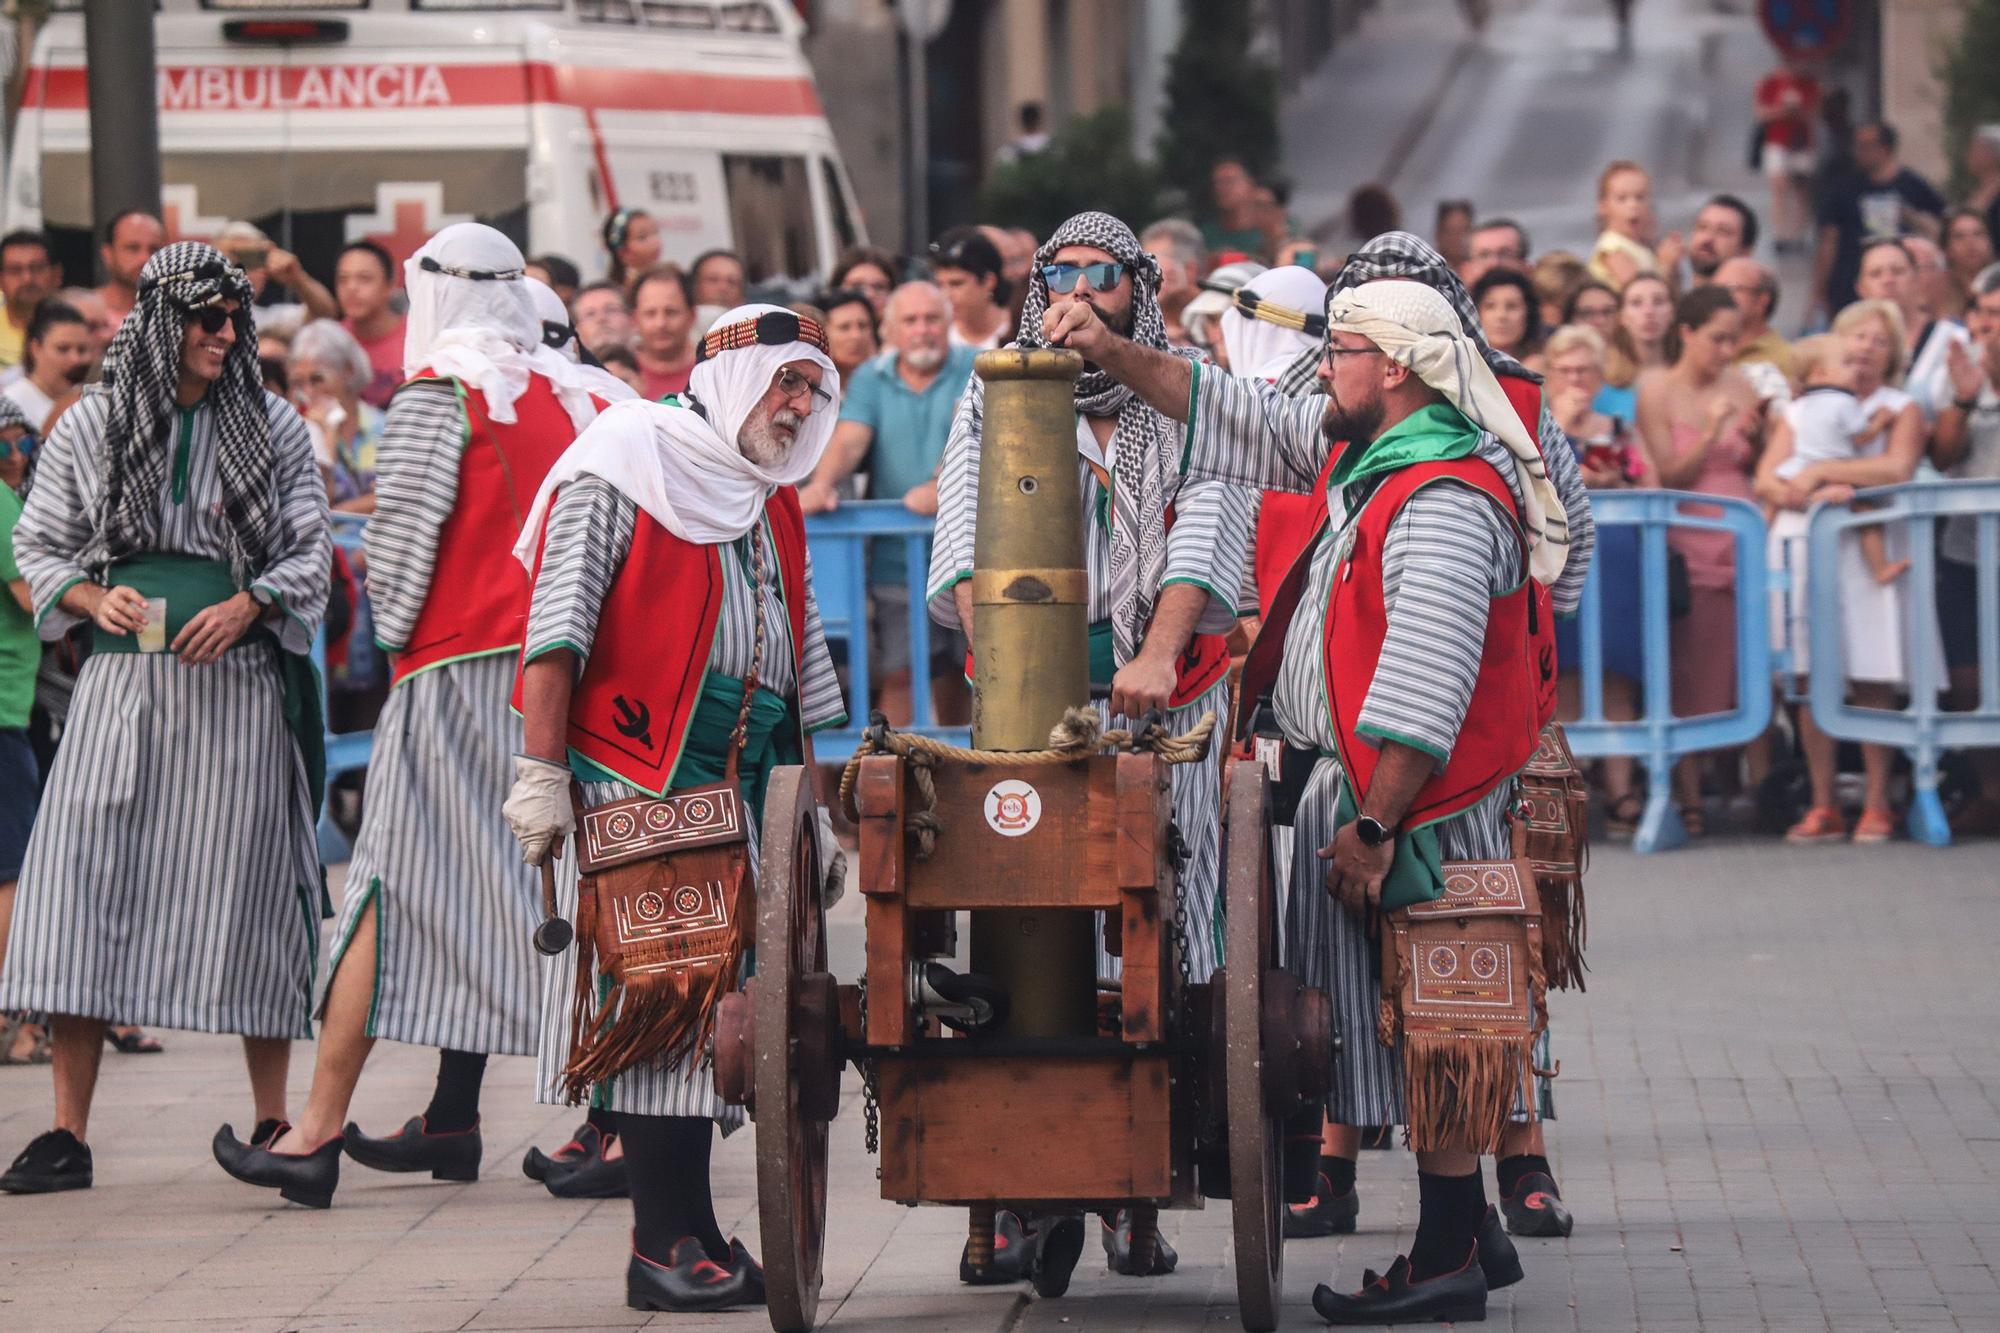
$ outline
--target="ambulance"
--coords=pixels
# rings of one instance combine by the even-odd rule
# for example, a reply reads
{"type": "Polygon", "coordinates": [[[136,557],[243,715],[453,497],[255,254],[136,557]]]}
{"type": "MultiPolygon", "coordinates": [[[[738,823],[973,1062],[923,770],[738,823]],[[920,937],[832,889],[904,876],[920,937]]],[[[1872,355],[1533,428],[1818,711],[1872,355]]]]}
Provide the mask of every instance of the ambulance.
{"type": "MultiPolygon", "coordinates": [[[[824,274],[841,250],[866,236],[800,40],[803,24],[785,0],[156,0],[156,43],[164,219],[173,238],[209,239],[233,218],[252,221],[325,280],[343,244],[373,239],[401,260],[444,224],[474,219],[504,230],[529,254],[560,253],[590,276],[604,272],[601,222],[613,207],[641,207],[659,221],[666,259],[686,262],[713,246],[738,250],[754,283],[824,274]]],[[[34,42],[5,183],[4,226],[46,229],[73,280],[92,272],[88,102],[81,0],[59,0],[34,42]]]]}

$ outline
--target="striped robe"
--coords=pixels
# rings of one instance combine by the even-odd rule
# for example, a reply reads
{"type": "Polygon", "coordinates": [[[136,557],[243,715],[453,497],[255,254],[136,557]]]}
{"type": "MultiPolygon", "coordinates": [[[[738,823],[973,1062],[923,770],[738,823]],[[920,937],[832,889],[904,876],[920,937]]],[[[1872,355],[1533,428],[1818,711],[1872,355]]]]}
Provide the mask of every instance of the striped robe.
{"type": "MultiPolygon", "coordinates": [[[[283,722],[276,650],[266,643],[237,646],[215,663],[188,667],[168,652],[91,655],[80,672],[19,883],[7,956],[0,970],[0,1010],[33,1009],[135,1024],[275,1038],[307,1037],[323,892],[309,791],[295,741],[283,722]]],[[[35,484],[15,534],[16,558],[32,592],[41,636],[53,641],[78,622],[57,604],[66,588],[102,574],[77,564],[104,481],[99,453],[109,402],[95,390],[64,415],[40,455],[35,484]]],[[[326,499],[303,422],[282,398],[266,396],[275,461],[272,486],[280,528],[270,561],[250,582],[271,592],[283,611],[265,623],[291,653],[309,651],[327,600],[332,562],[326,499]]],[[[212,413],[198,405],[183,468],[171,465],[161,489],[157,551],[229,560],[212,413]]],[[[180,421],[169,419],[169,448],[176,448],[180,421]]]]}
{"type": "MultiPolygon", "coordinates": [[[[1335,1079],[1326,1104],[1330,1121],[1351,1126],[1404,1124],[1399,1052],[1374,1038],[1380,995],[1379,944],[1325,889],[1326,863],[1317,852],[1334,841],[1341,772],[1323,677],[1324,640],[1341,533],[1367,497],[1365,484],[1329,496],[1333,523],[1312,551],[1308,581],[1288,630],[1274,700],[1281,729],[1291,744],[1321,751],[1299,805],[1290,860],[1284,934],[1286,963],[1306,985],[1325,988],[1333,995],[1336,1031],[1335,1079]]],[[[1525,571],[1511,522],[1482,494],[1449,481],[1425,488],[1410,499],[1389,526],[1383,555],[1388,634],[1356,727],[1365,732],[1394,735],[1447,761],[1473,693],[1491,597],[1517,586],[1525,571]]],[[[1270,386],[1203,367],[1199,373],[1187,473],[1278,491],[1310,492],[1325,458],[1323,398],[1289,399],[1270,386]]],[[[1472,808],[1435,825],[1444,859],[1499,859],[1512,854],[1509,823],[1515,785],[1509,780],[1472,808]]],[[[1494,435],[1484,434],[1476,450],[1519,494],[1514,459],[1494,435]]],[[[1586,567],[1591,547],[1587,500],[1580,500],[1584,522],[1574,525],[1570,565],[1586,567]]],[[[1548,1080],[1537,1079],[1540,1117],[1555,1116],[1548,1080]]],[[[1534,1052],[1536,1067],[1550,1067],[1547,1029],[1534,1052]]],[[[1557,477],[1567,507],[1573,492],[1557,477]]]]}
{"type": "MultiPolygon", "coordinates": [[[[595,640],[603,603],[630,549],[639,515],[636,504],[600,478],[585,476],[562,487],[548,516],[542,559],[532,598],[524,662],[560,647],[577,652],[579,677],[595,640]]],[[[847,715],[811,586],[811,561],[807,559],[803,682],[794,679],[790,628],[774,559],[767,563],[764,603],[765,647],[759,672],[760,687],[796,699],[808,733],[844,724],[847,715]]],[[[675,1065],[641,1065],[597,1086],[596,1103],[627,1114],[711,1117],[728,1134],[743,1123],[743,1110],[718,1098],[707,1059],[690,1057],[675,1065]]],[[[752,669],[756,597],[750,581],[748,537],[722,550],[723,600],[707,670],[742,678],[752,669]]],[[[573,945],[560,956],[544,961],[544,1001],[537,1076],[538,1101],[563,1104],[562,1072],[567,1063],[577,960],[573,945]]],[[[557,867],[558,908],[573,921],[577,904],[578,864],[575,854],[564,854],[557,867]]],[[[620,781],[580,782],[581,801],[588,807],[646,794],[620,781]]],[[[757,857],[759,809],[748,821],[753,876],[757,857]]],[[[775,550],[767,528],[765,552],[775,550]]]]}
{"type": "MultiPolygon", "coordinates": [[[[369,903],[376,905],[376,974],[367,1035],[407,1043],[483,1053],[533,1054],[539,1004],[532,934],[541,918],[538,873],[526,864],[500,812],[511,784],[510,756],[523,748],[521,719],[509,707],[516,655],[508,651],[437,664],[396,684],[376,725],[362,822],[347,875],[349,889],[334,940],[329,985],[369,903]]],[[[404,648],[431,591],[440,533],[456,503],[467,422],[451,383],[423,381],[405,386],[392,398],[377,447],[377,508],[366,529],[367,581],[378,641],[391,652],[404,648]]]]}
{"type": "MultiPolygon", "coordinates": [[[[1191,980],[1205,981],[1222,959],[1220,787],[1231,696],[1226,676],[1187,705],[1169,711],[1166,726],[1174,733],[1186,732],[1212,712],[1219,730],[1205,760],[1170,768],[1174,816],[1189,853],[1177,883],[1187,918],[1187,956],[1191,980]]],[[[1207,590],[1210,601],[1195,629],[1200,633],[1225,633],[1236,624],[1240,606],[1255,614],[1254,586],[1249,584],[1256,497],[1238,486],[1211,481],[1185,483],[1175,499],[1175,523],[1169,532],[1161,589],[1184,583],[1207,590]]],[[[983,432],[983,383],[975,374],[959,404],[941,466],[937,523],[927,592],[933,620],[956,629],[959,620],[951,589],[972,574],[975,544],[980,443],[983,432]]],[[[1089,619],[1094,622],[1110,619],[1111,543],[1108,500],[1089,465],[1080,455],[1077,464],[1082,492],[1089,619]]],[[[1129,727],[1134,720],[1111,714],[1107,701],[1094,705],[1109,727],[1129,727]]],[[[1106,955],[1099,940],[1099,975],[1119,976],[1119,960],[1106,955]]],[[[1150,411],[1136,404],[1125,411],[1150,411]]]]}

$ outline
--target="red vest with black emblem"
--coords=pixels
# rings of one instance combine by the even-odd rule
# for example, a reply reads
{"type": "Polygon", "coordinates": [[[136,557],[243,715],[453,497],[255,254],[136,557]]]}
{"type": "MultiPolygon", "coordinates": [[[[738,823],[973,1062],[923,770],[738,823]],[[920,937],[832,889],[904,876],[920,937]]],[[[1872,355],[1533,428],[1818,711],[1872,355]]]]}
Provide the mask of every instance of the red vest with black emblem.
{"type": "MultiPolygon", "coordinates": [[[[571,698],[567,738],[569,749],[641,791],[660,796],[668,790],[700,698],[724,597],[723,544],[698,544],[676,536],[640,510],[629,550],[602,604],[593,645],[571,698]]],[[[802,679],[806,636],[806,542],[803,517],[794,487],[774,491],[765,506],[770,544],[775,553],[790,632],[794,681],[802,679]]],[[[518,672],[512,704],[522,710],[522,685],[518,672]]]]}
{"type": "MultiPolygon", "coordinates": [[[[1490,600],[1478,675],[1450,760],[1427,779],[1405,813],[1404,825],[1413,829],[1464,812],[1524,766],[1535,749],[1542,727],[1555,715],[1556,685],[1553,609],[1549,587],[1525,576],[1519,587],[1490,600]]],[[[1373,679],[1388,628],[1382,581],[1382,551],[1390,526],[1405,503],[1426,485],[1449,480],[1477,489],[1504,512],[1519,533],[1518,501],[1493,466],[1473,456],[1456,460],[1416,464],[1386,476],[1370,494],[1342,537],[1350,543],[1335,581],[1326,620],[1323,665],[1335,738],[1343,768],[1357,793],[1366,794],[1380,752],[1355,729],[1373,679]]],[[[1323,502],[1315,534],[1282,583],[1243,675],[1243,699],[1255,700],[1276,681],[1287,628],[1304,589],[1312,551],[1328,527],[1323,502]]],[[[1540,390],[1527,380],[1503,376],[1500,382],[1531,436],[1538,439],[1540,390]]]]}
{"type": "Polygon", "coordinates": [[[516,422],[503,424],[490,418],[482,391],[453,378],[440,378],[427,368],[416,373],[411,381],[447,382],[460,394],[466,430],[453,509],[440,530],[429,590],[405,646],[393,656],[393,684],[440,663],[519,650],[523,641],[531,582],[511,552],[544,477],[576,435],[576,429],[546,377],[535,374],[515,403],[516,422]]]}

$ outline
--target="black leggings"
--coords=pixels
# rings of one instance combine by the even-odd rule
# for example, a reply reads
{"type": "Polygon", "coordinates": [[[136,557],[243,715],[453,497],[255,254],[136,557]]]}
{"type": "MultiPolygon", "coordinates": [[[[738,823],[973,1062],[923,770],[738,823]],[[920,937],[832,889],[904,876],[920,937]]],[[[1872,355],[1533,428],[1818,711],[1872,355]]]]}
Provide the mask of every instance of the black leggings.
{"type": "Polygon", "coordinates": [[[726,1264],[730,1253],[715,1216],[710,1179],[710,1163],[714,1126],[707,1117],[649,1116],[620,1112],[617,1127],[624,1145],[634,1216],[634,1245],[639,1255],[662,1264],[668,1262],[674,1243],[690,1235],[700,1241],[711,1260],[726,1264]]]}

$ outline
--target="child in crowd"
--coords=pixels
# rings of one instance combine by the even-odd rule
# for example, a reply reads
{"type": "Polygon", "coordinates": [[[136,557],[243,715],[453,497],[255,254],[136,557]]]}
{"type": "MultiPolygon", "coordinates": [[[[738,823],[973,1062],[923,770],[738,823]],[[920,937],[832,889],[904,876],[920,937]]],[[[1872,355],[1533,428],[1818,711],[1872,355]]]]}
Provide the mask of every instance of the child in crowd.
{"type": "MultiPolygon", "coordinates": [[[[1783,407],[1784,418],[1794,436],[1794,452],[1775,471],[1779,479],[1793,479],[1814,463],[1852,459],[1893,422],[1896,413],[1884,406],[1867,416],[1853,389],[1853,372],[1844,355],[1844,341],[1827,334],[1798,341],[1793,347],[1806,386],[1801,394],[1783,407]]],[[[1857,529],[1859,548],[1871,574],[1878,583],[1890,583],[1909,569],[1908,560],[1890,561],[1883,527],[1876,525],[1857,529]]],[[[1852,495],[1852,487],[1828,486],[1815,491],[1814,501],[1840,502],[1852,495]]]]}
{"type": "Polygon", "coordinates": [[[1654,249],[1656,224],[1648,172],[1636,163],[1621,159],[1608,165],[1599,177],[1597,211],[1601,232],[1594,245],[1589,264],[1590,275],[1618,290],[1640,274],[1660,274],[1662,267],[1654,249]]]}

